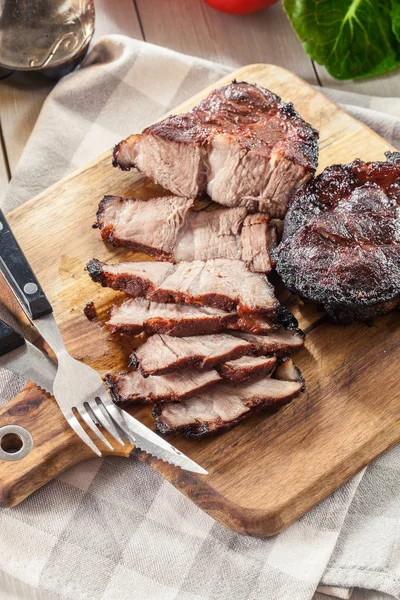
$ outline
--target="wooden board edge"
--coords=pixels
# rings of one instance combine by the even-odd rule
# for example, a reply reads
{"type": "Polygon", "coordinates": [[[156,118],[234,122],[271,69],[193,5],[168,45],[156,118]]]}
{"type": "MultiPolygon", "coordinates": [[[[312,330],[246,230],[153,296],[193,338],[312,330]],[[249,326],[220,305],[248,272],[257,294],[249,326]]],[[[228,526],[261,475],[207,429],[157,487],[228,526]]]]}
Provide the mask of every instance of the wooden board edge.
{"type": "Polygon", "coordinates": [[[350,468],[347,461],[339,464],[329,472],[321,475],[320,486],[302,489],[301,495],[284,504],[278,504],[269,512],[259,509],[248,509],[227,499],[221,493],[217,493],[207,483],[207,476],[201,476],[181,470],[143,455],[138,458],[142,461],[147,463],[213,519],[228,529],[240,534],[255,537],[271,537],[281,532],[338,489],[337,482],[340,474],[341,486],[347,483],[371,462],[370,457],[372,453],[377,458],[386,452],[398,442],[398,428],[400,419],[392,424],[393,433],[389,446],[387,440],[387,433],[378,432],[368,443],[355,454],[361,456],[356,469],[350,468]],[[293,502],[297,508],[293,511],[293,502]]]}

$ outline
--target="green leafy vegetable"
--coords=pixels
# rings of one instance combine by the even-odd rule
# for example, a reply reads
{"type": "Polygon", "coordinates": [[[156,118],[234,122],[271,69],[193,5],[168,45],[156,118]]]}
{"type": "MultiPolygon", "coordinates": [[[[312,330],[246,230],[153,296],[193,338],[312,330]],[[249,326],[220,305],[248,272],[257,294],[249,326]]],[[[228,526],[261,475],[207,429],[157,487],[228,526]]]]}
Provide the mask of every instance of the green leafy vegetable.
{"type": "Polygon", "coordinates": [[[338,79],[348,79],[382,74],[400,66],[400,0],[284,0],[284,7],[298,36],[304,43],[304,48],[311,58],[325,67],[332,76],[338,79]]]}

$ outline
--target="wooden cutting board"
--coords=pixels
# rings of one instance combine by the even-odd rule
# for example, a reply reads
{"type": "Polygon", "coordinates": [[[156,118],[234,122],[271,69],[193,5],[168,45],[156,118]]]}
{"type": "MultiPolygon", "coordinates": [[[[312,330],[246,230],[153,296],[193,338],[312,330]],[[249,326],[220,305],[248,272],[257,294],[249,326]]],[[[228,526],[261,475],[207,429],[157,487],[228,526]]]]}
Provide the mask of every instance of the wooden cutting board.
{"type": "MultiPolygon", "coordinates": [[[[215,437],[197,441],[176,437],[170,441],[209,471],[208,477],[185,472],[151,458],[140,455],[202,509],[228,528],[248,535],[269,536],[277,533],[331,493],[381,453],[400,440],[399,396],[400,314],[394,312],[377,319],[373,325],[332,326],[312,306],[300,306],[295,312],[307,334],[305,348],[295,358],[307,381],[307,392],[273,414],[255,416],[238,426],[215,437]]],[[[111,155],[108,153],[83,169],[53,186],[9,215],[11,226],[53,305],[55,314],[70,353],[104,374],[125,368],[130,344],[126,342],[121,346],[108,335],[102,324],[113,299],[122,295],[95,285],[84,271],[85,262],[94,257],[105,261],[123,259],[144,260],[144,256],[105,246],[97,230],[91,229],[98,203],[104,194],[131,195],[147,198],[156,195],[157,189],[135,172],[124,173],[111,167],[111,155]],[[100,322],[88,322],[81,310],[92,299],[99,311],[100,322]]],[[[66,425],[54,401],[32,384],[0,412],[0,425],[15,423],[28,427],[34,439],[33,451],[25,458],[15,462],[0,462],[0,501],[3,506],[16,504],[40,486],[73,464],[90,457],[90,452],[66,425]]],[[[293,102],[302,116],[320,131],[320,170],[329,164],[350,161],[358,157],[367,160],[383,160],[385,151],[391,149],[384,140],[290,72],[271,65],[252,65],[240,69],[177,108],[174,112],[186,111],[216,87],[226,84],[234,78],[260,84],[293,102]]],[[[132,412],[151,427],[152,419],[148,407],[132,412]]],[[[127,447],[118,454],[129,457],[133,448],[127,447]]],[[[3,286],[5,300],[9,303],[9,296],[3,286]]]]}

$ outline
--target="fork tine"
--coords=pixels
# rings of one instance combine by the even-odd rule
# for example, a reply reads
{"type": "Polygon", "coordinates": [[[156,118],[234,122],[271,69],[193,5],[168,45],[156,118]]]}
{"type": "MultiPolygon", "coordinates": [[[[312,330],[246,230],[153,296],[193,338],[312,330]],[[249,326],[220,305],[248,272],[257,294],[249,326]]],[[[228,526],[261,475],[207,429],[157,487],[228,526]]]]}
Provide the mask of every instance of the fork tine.
{"type": "Polygon", "coordinates": [[[126,437],[131,443],[135,444],[136,441],[133,433],[130,429],[129,426],[121,414],[122,412],[112,401],[106,391],[101,396],[101,400],[105,407],[105,409],[112,417],[122,431],[126,437]]]}
{"type": "Polygon", "coordinates": [[[102,453],[87,434],[79,422],[75,415],[71,412],[70,414],[66,414],[65,416],[69,424],[75,432],[82,440],[86,444],[88,445],[95,454],[101,457],[102,453]]]}
{"type": "Polygon", "coordinates": [[[92,431],[109,449],[113,451],[114,449],[113,447],[103,434],[98,427],[93,421],[90,415],[84,406],[76,409],[80,415],[87,425],[92,431]]]}
{"type": "Polygon", "coordinates": [[[93,412],[95,416],[101,424],[120,445],[124,446],[125,444],[123,440],[120,436],[113,422],[111,417],[108,412],[104,407],[102,403],[97,404],[96,399],[88,402],[90,408],[93,412]]]}

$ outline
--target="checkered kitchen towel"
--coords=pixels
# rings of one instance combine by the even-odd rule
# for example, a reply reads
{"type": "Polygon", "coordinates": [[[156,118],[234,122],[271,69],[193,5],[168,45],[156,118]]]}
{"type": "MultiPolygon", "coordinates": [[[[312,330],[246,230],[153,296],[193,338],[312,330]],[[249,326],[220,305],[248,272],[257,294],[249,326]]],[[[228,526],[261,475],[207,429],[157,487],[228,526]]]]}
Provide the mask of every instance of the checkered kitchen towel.
{"type": "MultiPolygon", "coordinates": [[[[399,446],[388,453],[278,536],[270,539],[249,538],[228,531],[215,522],[148,467],[137,462],[114,458],[92,460],[69,471],[17,507],[0,511],[0,600],[22,599],[123,600],[309,600],[321,581],[321,591],[349,599],[353,586],[375,592],[354,590],[352,598],[400,598],[400,450],[399,446]]],[[[80,69],[59,82],[47,100],[2,206],[6,210],[16,207],[111,146],[129,133],[137,130],[225,74],[227,68],[119,36],[110,36],[99,41],[80,69]]],[[[391,143],[400,146],[400,101],[341,94],[331,91],[328,95],[345,104],[345,108],[373,127],[391,143]]],[[[0,375],[1,399],[12,398],[21,382],[3,371],[0,375]]]]}

